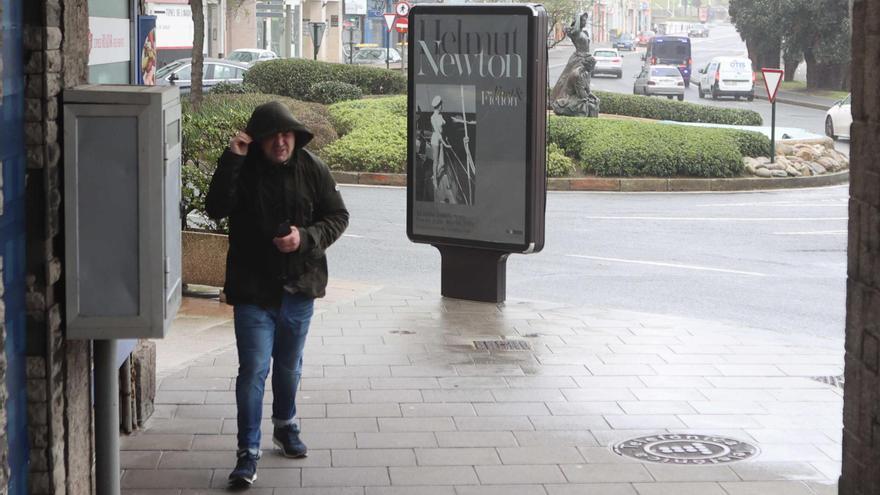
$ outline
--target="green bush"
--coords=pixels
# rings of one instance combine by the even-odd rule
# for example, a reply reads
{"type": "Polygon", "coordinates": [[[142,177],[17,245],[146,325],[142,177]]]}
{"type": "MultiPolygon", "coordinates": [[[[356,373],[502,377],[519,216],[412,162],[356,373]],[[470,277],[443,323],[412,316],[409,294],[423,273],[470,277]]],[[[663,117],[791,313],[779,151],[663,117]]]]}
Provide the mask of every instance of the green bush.
{"type": "Polygon", "coordinates": [[[258,93],[259,91],[254,85],[246,83],[231,83],[226,81],[222,81],[210,88],[209,93],[212,94],[237,94],[258,93]]]}
{"type": "MultiPolygon", "coordinates": [[[[204,197],[218,160],[233,135],[237,132],[244,129],[255,107],[268,101],[277,100],[287,105],[296,117],[314,133],[315,137],[306,148],[319,153],[324,146],[338,138],[324,105],[298,101],[274,95],[252,93],[248,94],[207,94],[197,112],[189,106],[188,100],[184,100],[182,116],[183,202],[187,214],[193,211],[204,212],[204,197]]],[[[224,226],[211,223],[208,228],[222,231],[224,226]]]]}
{"type": "Polygon", "coordinates": [[[569,157],[565,155],[564,150],[555,143],[550,143],[548,147],[546,168],[548,177],[563,177],[570,176],[575,170],[575,165],[573,160],[569,157]]]}
{"type": "Polygon", "coordinates": [[[682,176],[707,177],[728,177],[742,175],[743,162],[738,141],[732,132],[726,129],[668,125],[631,121],[563,117],[552,116],[549,123],[549,141],[558,145],[577,160],[585,172],[603,176],[654,176],[659,177],[682,176]]]}
{"type": "Polygon", "coordinates": [[[770,139],[765,135],[760,132],[736,130],[731,129],[729,131],[737,143],[740,151],[743,156],[752,157],[758,157],[763,156],[767,157],[771,156],[771,146],[770,139]]]}
{"type": "Polygon", "coordinates": [[[322,81],[312,85],[309,91],[309,101],[320,103],[327,105],[343,101],[360,99],[363,95],[359,87],[347,83],[336,81],[322,81]]]}
{"type": "MultiPolygon", "coordinates": [[[[660,176],[727,177],[741,175],[743,168],[742,157],[767,155],[762,151],[769,146],[769,141],[760,133],[719,128],[708,128],[626,120],[574,118],[551,116],[549,123],[547,174],[553,177],[571,175],[579,165],[585,172],[606,176],[660,176]]],[[[359,171],[404,172],[406,163],[406,96],[395,96],[341,102],[328,107],[331,120],[341,138],[322,149],[322,155],[332,168],[359,171]]]]}
{"type": "Polygon", "coordinates": [[[354,85],[360,88],[363,94],[374,95],[405,93],[407,88],[406,76],[399,72],[386,69],[342,64],[337,64],[301,59],[290,58],[266,61],[251,67],[244,77],[244,82],[252,84],[264,93],[278,94],[301,100],[308,100],[310,88],[317,82],[336,81],[354,85]]]}
{"type": "Polygon", "coordinates": [[[322,156],[332,168],[356,171],[385,172],[404,173],[406,166],[406,96],[400,96],[348,101],[332,105],[329,109],[331,119],[341,137],[322,150],[322,156]]]}
{"type": "Polygon", "coordinates": [[[600,99],[600,113],[620,115],[659,120],[667,120],[681,122],[694,122],[739,125],[763,125],[761,114],[751,110],[721,108],[711,106],[643,96],[596,91],[594,92],[600,99]]]}

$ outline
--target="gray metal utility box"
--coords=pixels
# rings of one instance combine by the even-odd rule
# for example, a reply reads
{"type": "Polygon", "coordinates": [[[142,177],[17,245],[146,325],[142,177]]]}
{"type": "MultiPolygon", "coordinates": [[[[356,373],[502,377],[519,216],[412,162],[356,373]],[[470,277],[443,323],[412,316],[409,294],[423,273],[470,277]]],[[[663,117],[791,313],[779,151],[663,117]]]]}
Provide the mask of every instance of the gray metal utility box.
{"type": "Polygon", "coordinates": [[[163,338],[181,303],[181,113],[179,89],[173,86],[136,86],[86,85],[64,91],[64,164],[67,337],[73,339],[163,338]]]}

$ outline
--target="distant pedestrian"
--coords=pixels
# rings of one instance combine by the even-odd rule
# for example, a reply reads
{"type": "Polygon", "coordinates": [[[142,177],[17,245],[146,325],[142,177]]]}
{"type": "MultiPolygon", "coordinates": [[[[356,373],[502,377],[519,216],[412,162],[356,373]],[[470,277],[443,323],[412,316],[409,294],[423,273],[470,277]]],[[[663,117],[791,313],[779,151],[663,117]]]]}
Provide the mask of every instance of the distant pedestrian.
{"type": "Polygon", "coordinates": [[[284,456],[295,458],[307,456],[307,447],[300,438],[300,429],[296,423],[296,393],[302,373],[303,351],[313,311],[314,298],[324,296],[328,276],[325,250],[340,237],[348,224],[349,214],[326,164],[304,148],[314,135],[293,116],[286,106],[278,102],[270,102],[255,108],[244,132],[236,134],[219,160],[206,199],[206,212],[213,219],[229,218],[229,246],[225,290],[226,301],[234,307],[234,322],[239,365],[236,382],[237,426],[237,463],[229,478],[230,486],[250,486],[256,479],[257,462],[260,457],[262,406],[266,376],[272,363],[272,402],[273,442],[284,456]]]}

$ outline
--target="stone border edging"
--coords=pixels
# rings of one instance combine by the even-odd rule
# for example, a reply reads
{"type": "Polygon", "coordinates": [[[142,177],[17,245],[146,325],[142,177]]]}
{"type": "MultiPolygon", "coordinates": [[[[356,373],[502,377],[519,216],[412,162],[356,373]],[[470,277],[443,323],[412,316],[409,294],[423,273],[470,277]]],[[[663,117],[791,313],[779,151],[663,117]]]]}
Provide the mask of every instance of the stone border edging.
{"type": "MultiPolygon", "coordinates": [[[[553,191],[599,191],[622,192],[682,192],[705,191],[741,191],[829,186],[847,183],[849,179],[849,170],[817,176],[778,178],[614,178],[594,177],[572,178],[548,178],[547,189],[553,191]]],[[[332,176],[340,184],[376,185],[406,187],[406,174],[332,171],[332,176]]]]}

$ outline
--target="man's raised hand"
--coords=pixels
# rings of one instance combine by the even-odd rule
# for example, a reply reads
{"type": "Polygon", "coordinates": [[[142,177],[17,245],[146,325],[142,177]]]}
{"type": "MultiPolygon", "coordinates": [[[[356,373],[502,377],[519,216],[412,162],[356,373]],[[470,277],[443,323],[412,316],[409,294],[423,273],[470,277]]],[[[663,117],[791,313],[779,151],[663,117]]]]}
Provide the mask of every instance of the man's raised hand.
{"type": "Polygon", "coordinates": [[[230,141],[230,151],[235,154],[241,156],[246,156],[247,154],[249,145],[253,142],[253,138],[244,132],[238,132],[230,141]]]}

